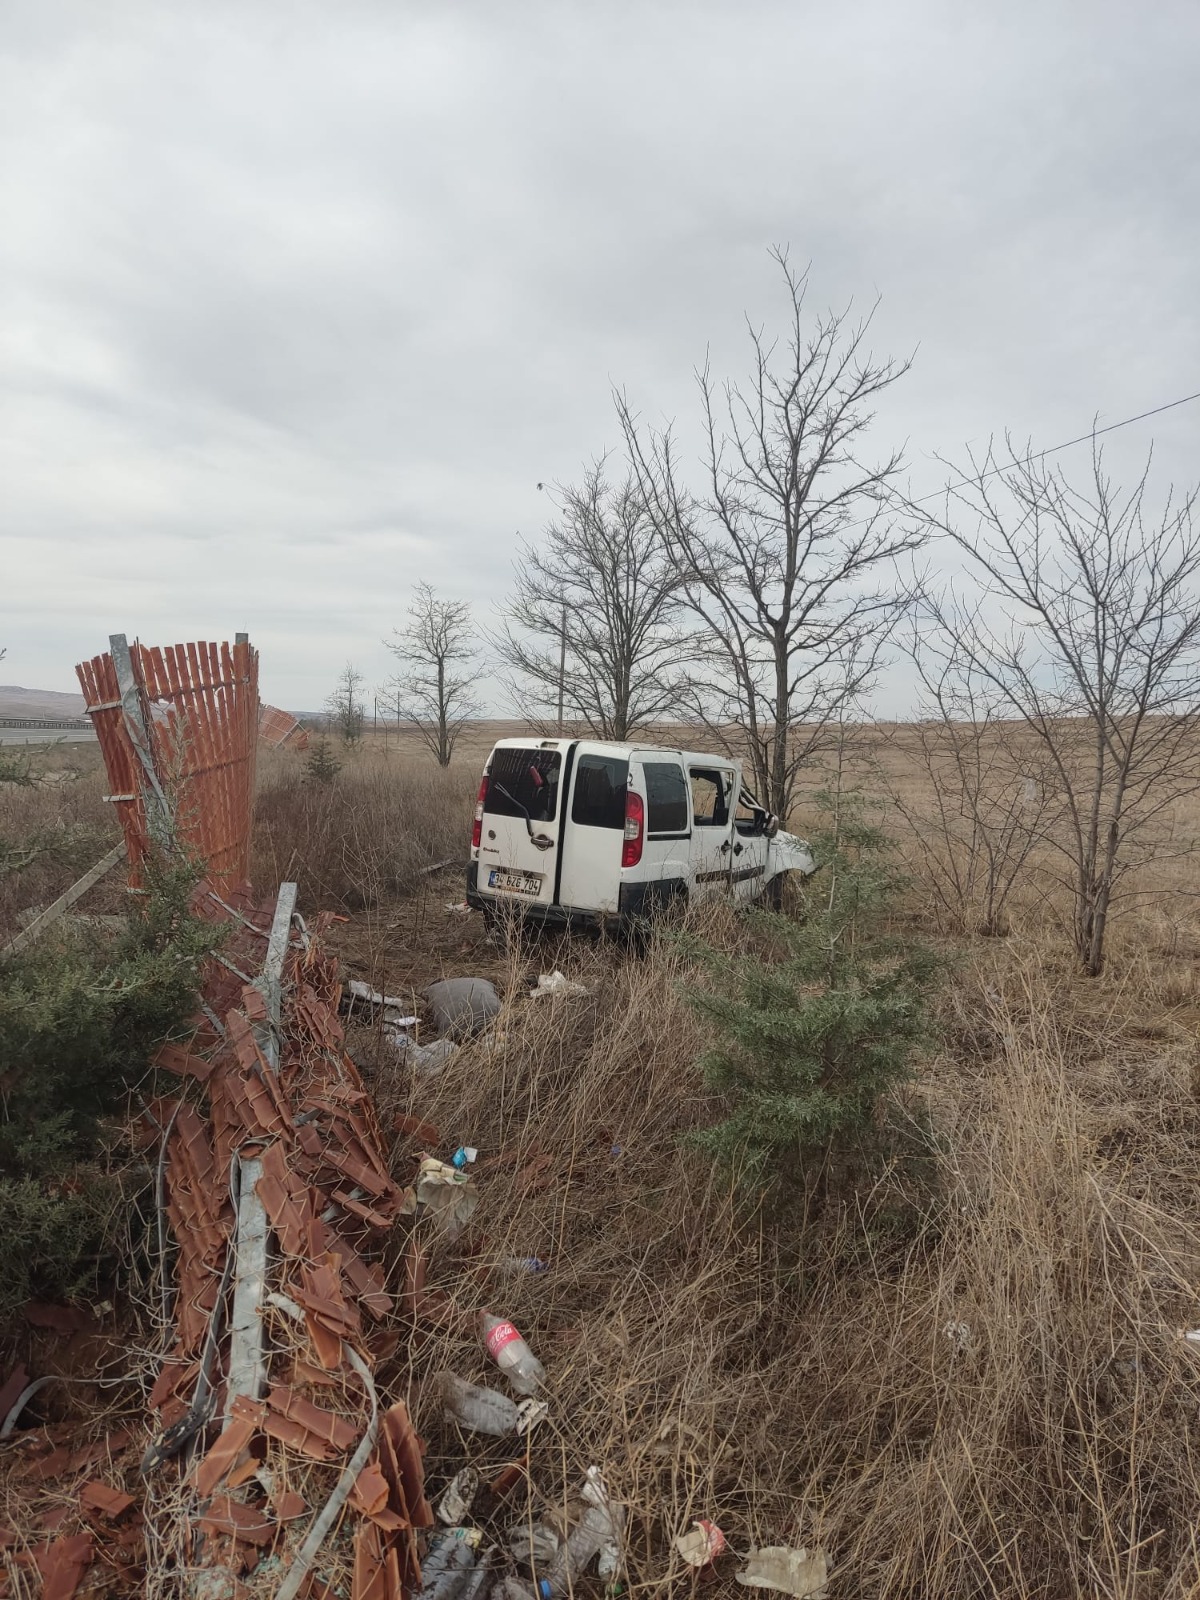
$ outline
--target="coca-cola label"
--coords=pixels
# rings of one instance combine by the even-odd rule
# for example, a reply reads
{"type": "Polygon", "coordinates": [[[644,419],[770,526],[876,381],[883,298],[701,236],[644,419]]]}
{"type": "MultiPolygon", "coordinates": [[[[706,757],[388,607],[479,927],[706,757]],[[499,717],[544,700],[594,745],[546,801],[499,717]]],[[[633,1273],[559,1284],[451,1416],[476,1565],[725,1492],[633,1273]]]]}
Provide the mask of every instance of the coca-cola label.
{"type": "Polygon", "coordinates": [[[510,1321],[501,1321],[494,1325],[485,1336],[485,1347],[491,1359],[498,1359],[500,1352],[509,1344],[522,1337],[516,1327],[510,1321]]]}

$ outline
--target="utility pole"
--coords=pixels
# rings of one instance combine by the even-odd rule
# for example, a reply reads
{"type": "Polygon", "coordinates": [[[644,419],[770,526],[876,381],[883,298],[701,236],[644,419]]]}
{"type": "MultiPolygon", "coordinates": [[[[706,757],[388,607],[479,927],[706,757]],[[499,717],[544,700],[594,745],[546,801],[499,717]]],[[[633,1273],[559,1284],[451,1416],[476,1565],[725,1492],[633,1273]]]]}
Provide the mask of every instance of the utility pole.
{"type": "Polygon", "coordinates": [[[560,663],[559,668],[557,719],[557,730],[559,738],[563,738],[564,730],[565,667],[566,663],[567,636],[566,632],[567,622],[567,608],[565,602],[562,607],[561,620],[560,663]]]}

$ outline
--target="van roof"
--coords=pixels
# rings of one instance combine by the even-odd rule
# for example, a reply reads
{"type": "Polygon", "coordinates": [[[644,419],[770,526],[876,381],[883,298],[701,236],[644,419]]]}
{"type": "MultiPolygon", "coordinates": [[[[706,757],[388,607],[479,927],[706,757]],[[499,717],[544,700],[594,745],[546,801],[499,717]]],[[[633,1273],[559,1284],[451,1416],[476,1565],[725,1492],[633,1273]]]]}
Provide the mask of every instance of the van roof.
{"type": "Polygon", "coordinates": [[[661,745],[645,741],[616,742],[600,740],[587,736],[541,738],[531,735],[526,737],[508,737],[496,741],[493,750],[502,748],[564,750],[574,743],[585,744],[590,751],[609,753],[626,759],[635,754],[655,753],[677,757],[686,763],[700,762],[734,768],[742,764],[735,758],[713,752],[688,751],[676,746],[661,745]]]}

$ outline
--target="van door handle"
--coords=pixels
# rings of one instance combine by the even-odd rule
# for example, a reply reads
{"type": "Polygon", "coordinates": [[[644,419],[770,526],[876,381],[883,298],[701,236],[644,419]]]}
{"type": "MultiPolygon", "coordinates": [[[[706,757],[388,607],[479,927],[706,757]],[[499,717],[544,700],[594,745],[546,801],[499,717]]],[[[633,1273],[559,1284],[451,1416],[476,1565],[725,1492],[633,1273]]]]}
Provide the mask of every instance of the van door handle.
{"type": "Polygon", "coordinates": [[[729,853],[731,849],[731,844],[729,840],[725,840],[720,847],[720,852],[724,855],[729,853]]]}
{"type": "Polygon", "coordinates": [[[743,850],[743,847],[740,842],[733,846],[733,852],[735,856],[741,854],[743,850]]]}

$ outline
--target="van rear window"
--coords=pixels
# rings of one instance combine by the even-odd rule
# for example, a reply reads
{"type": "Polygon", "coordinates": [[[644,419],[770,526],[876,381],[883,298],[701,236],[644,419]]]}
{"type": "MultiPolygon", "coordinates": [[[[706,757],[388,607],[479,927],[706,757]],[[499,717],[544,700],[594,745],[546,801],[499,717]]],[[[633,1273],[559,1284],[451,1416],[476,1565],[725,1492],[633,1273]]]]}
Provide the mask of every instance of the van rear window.
{"type": "Polygon", "coordinates": [[[572,822],[587,826],[615,829],[624,829],[628,770],[627,760],[584,754],[577,761],[571,816],[572,822]]]}
{"type": "Polygon", "coordinates": [[[494,815],[529,818],[539,822],[553,821],[556,815],[562,756],[558,750],[502,747],[493,752],[484,810],[494,815]]]}

